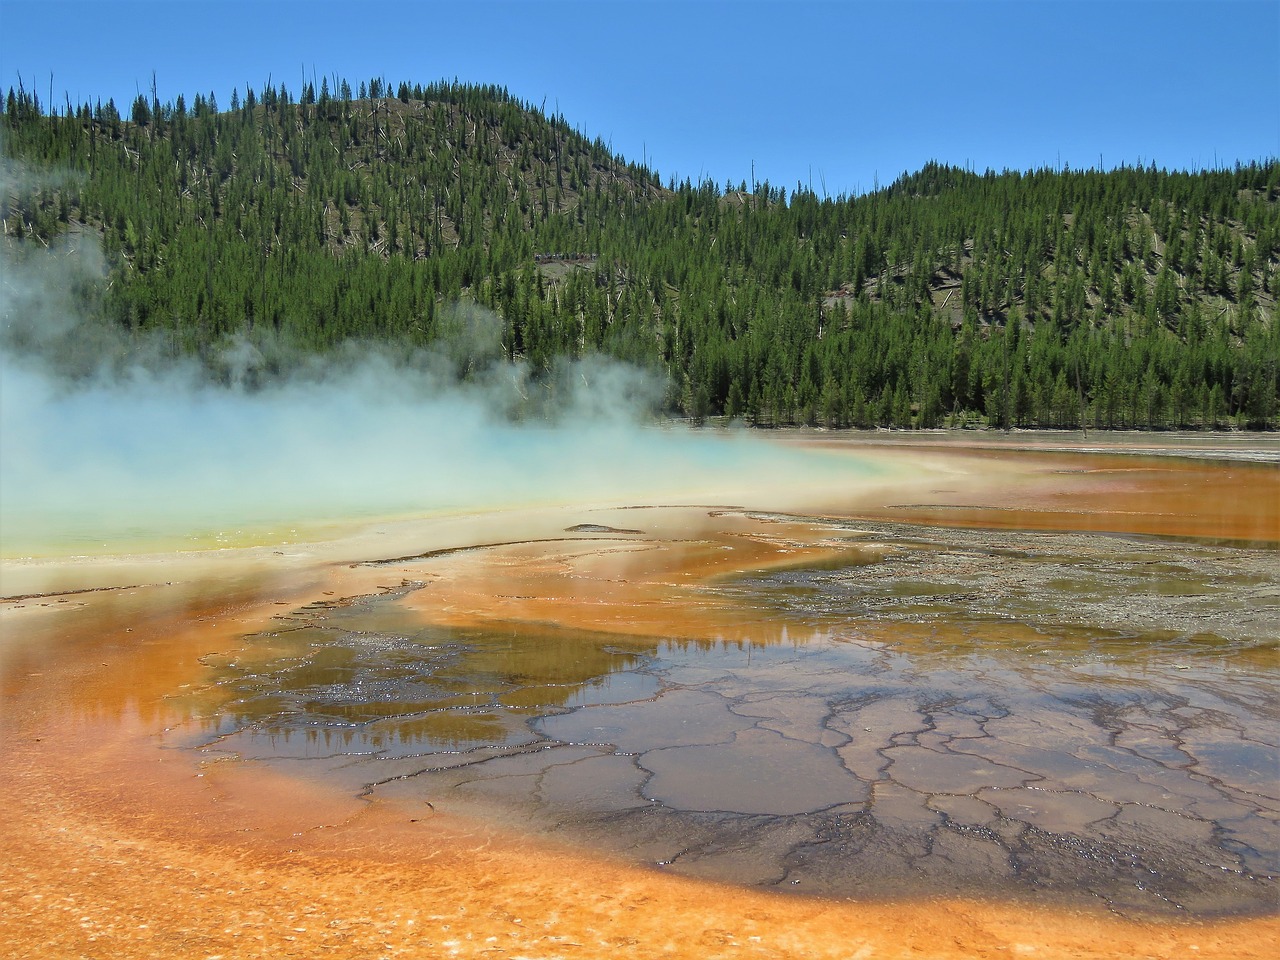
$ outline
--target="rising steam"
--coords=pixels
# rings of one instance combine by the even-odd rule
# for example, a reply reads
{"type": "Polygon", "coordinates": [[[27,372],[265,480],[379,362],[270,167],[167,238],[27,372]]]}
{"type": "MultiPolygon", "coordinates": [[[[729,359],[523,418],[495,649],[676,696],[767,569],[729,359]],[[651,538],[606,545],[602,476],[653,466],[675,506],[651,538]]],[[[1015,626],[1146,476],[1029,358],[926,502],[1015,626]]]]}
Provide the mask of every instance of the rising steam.
{"type": "Polygon", "coordinates": [[[738,487],[778,465],[776,449],[654,425],[652,414],[666,386],[648,373],[597,358],[560,366],[551,377],[534,381],[523,367],[500,360],[497,318],[476,307],[458,309],[438,350],[407,355],[369,344],[351,344],[321,359],[296,354],[277,341],[232,339],[203,364],[170,354],[159,337],[143,337],[83,316],[81,306],[107,278],[97,243],[83,235],[48,248],[5,239],[0,287],[0,533],[5,557],[102,551],[149,542],[212,542],[287,536],[293,526],[313,521],[484,509],[512,503],[628,502],[645,496],[705,496],[729,480],[738,487]]]}

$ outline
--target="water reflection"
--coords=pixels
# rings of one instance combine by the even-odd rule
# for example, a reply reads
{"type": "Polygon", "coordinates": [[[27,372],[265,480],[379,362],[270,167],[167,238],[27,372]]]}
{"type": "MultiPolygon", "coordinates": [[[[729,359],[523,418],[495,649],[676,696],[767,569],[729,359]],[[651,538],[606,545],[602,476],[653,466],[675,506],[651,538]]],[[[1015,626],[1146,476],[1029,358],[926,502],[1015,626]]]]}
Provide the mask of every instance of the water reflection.
{"type": "MultiPolygon", "coordinates": [[[[834,896],[868,897],[929,892],[1097,902],[1119,911],[1213,915],[1274,909],[1279,871],[1280,744],[1275,551],[1064,532],[971,531],[886,522],[741,513],[722,522],[750,536],[753,570],[711,560],[691,587],[689,555],[721,558],[729,542],[705,538],[677,549],[680,588],[706,611],[732,611],[733,642],[497,622],[482,628],[433,625],[423,617],[435,586],[414,580],[378,595],[301,608],[210,665],[210,682],[192,696],[205,720],[195,741],[209,754],[270,762],[325,761],[314,769],[373,797],[425,799],[438,806],[490,812],[616,854],[697,876],[834,896]]],[[[593,545],[596,580],[581,556],[546,562],[594,604],[628,584],[625,553],[593,545]]],[[[525,604],[546,589],[517,549],[498,563],[525,604]]],[[[645,571],[664,570],[659,547],[636,544],[645,571]]],[[[635,595],[656,598],[666,589],[657,573],[635,595]]]]}
{"type": "MultiPolygon", "coordinates": [[[[183,699],[202,716],[200,740],[206,748],[246,758],[300,758],[342,755],[389,759],[533,742],[526,720],[553,710],[601,702],[609,688],[608,675],[634,666],[636,654],[559,631],[478,631],[425,626],[396,602],[424,584],[409,583],[377,595],[313,604],[278,618],[274,629],[250,635],[236,651],[206,659],[211,681],[183,699]]],[[[644,685],[634,679],[618,688],[629,696],[644,685]]]]}

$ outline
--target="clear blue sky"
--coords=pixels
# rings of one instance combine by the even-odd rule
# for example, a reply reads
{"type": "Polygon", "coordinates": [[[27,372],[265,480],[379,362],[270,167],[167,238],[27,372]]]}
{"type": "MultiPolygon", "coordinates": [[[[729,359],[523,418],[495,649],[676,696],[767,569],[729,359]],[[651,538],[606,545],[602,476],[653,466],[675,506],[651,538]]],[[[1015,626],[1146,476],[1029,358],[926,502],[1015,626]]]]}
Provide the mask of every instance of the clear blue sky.
{"type": "Polygon", "coordinates": [[[123,112],[155,74],[162,103],[211,91],[226,109],[232,89],[285,83],[296,97],[305,78],[337,75],[358,84],[374,76],[425,83],[443,78],[502,85],[521,100],[561,112],[571,125],[669,176],[737,182],[755,176],[789,188],[803,182],[831,194],[861,192],[933,160],[985,169],[1148,164],[1191,169],[1280,156],[1280,0],[1005,2],[624,2],[292,2],[0,0],[0,85],[24,84],[56,102],[114,99],[123,112]]]}

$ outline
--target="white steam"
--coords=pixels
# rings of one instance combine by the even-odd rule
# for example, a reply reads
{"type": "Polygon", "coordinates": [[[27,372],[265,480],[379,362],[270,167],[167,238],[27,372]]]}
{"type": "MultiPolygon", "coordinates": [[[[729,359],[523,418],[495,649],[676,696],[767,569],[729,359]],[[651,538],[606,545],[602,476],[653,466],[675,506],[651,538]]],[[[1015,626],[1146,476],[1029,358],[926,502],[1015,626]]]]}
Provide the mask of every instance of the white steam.
{"type": "Polygon", "coordinates": [[[289,538],[291,527],[328,520],[485,509],[513,503],[631,503],[647,497],[705,497],[720,489],[749,489],[752,477],[803,466],[773,447],[676,429],[641,426],[637,412],[651,411],[665,386],[642,371],[597,359],[562,366],[550,380],[533,381],[523,367],[499,361],[498,319],[475,307],[459,309],[438,351],[406,357],[369,345],[351,344],[322,360],[291,355],[284,345],[239,339],[225,343],[211,365],[167,356],[162,342],[82,319],[79,304],[106,280],[97,246],[83,237],[48,248],[4,241],[0,296],[0,555],[9,557],[132,549],[145,544],[289,538]]]}

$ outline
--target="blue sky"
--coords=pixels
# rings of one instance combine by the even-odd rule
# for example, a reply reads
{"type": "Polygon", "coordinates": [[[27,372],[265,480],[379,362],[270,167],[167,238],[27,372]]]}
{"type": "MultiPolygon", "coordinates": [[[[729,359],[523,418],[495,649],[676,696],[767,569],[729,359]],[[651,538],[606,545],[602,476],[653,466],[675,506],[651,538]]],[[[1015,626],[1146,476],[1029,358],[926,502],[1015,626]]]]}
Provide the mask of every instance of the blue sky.
{"type": "Polygon", "coordinates": [[[738,182],[752,177],[791,188],[800,183],[831,194],[863,192],[934,159],[981,170],[1150,163],[1186,170],[1280,155],[1280,1],[1123,2],[1038,0],[903,2],[614,2],[289,2],[0,0],[0,86],[27,86],[59,103],[114,99],[123,111],[156,78],[161,101],[213,92],[224,109],[233,89],[285,83],[296,96],[306,76],[422,82],[445,78],[502,85],[521,100],[562,112],[570,124],[668,176],[738,182]]]}

